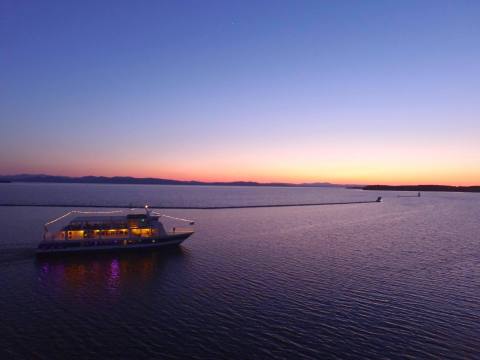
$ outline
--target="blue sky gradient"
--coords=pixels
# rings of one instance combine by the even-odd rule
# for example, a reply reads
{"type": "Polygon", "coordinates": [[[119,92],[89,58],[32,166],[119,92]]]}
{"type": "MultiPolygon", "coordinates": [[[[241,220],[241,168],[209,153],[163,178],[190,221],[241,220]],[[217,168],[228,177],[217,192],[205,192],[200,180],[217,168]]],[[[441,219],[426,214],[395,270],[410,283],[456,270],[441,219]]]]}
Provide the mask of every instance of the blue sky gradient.
{"type": "Polygon", "coordinates": [[[0,109],[0,173],[37,172],[71,175],[122,175],[168,177],[205,180],[316,181],[412,183],[433,181],[444,183],[480,183],[480,3],[476,1],[70,1],[2,1],[0,7],[1,54],[0,109]]]}

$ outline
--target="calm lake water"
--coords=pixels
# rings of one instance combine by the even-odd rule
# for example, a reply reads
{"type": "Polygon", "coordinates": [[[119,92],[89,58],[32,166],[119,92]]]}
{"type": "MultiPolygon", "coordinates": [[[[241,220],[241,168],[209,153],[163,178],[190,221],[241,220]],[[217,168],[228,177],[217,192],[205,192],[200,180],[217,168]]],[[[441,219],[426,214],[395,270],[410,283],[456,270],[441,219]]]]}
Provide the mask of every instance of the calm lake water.
{"type": "Polygon", "coordinates": [[[480,358],[480,194],[442,193],[424,193],[422,197],[397,197],[406,193],[317,188],[266,188],[47,184],[0,184],[0,203],[65,203],[103,205],[215,206],[370,200],[383,195],[384,203],[281,208],[214,210],[165,210],[165,214],[196,219],[196,233],[177,249],[151,253],[112,254],[77,256],[46,260],[35,259],[34,250],[41,237],[43,223],[72,209],[45,207],[0,207],[0,272],[0,358],[118,358],[207,359],[230,358],[244,359],[353,358],[480,358]]]}

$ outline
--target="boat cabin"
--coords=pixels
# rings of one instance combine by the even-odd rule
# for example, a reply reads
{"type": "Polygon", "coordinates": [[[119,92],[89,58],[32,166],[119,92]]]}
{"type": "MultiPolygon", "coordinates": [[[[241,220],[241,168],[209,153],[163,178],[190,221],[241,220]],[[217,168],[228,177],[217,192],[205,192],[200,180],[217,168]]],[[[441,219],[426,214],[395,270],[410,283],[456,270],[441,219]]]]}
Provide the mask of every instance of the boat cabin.
{"type": "Polygon", "coordinates": [[[126,216],[112,216],[76,217],[66,226],[62,230],[55,234],[56,240],[73,240],[96,239],[113,239],[147,238],[161,235],[165,233],[163,226],[158,220],[159,216],[152,216],[144,214],[130,214],[126,216]]]}

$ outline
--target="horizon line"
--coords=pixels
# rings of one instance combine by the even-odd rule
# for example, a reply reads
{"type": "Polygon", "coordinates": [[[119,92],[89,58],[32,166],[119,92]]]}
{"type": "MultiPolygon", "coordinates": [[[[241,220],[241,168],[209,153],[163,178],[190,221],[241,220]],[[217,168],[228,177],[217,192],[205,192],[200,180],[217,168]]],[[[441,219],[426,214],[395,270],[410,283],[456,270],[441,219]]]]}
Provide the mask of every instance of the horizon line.
{"type": "Polygon", "coordinates": [[[351,186],[373,186],[377,185],[386,186],[440,186],[463,187],[480,186],[478,185],[457,185],[438,183],[430,183],[426,184],[418,183],[401,184],[397,183],[371,183],[367,184],[363,183],[337,183],[326,181],[297,182],[279,181],[267,181],[241,180],[219,181],[221,180],[209,181],[189,179],[190,180],[152,177],[138,177],[126,175],[116,175],[112,176],[98,175],[83,175],[79,176],[61,175],[54,175],[41,173],[37,174],[29,173],[20,173],[7,175],[0,173],[0,179],[3,178],[6,180],[22,182],[13,178],[18,177],[32,177],[63,178],[73,180],[79,180],[87,178],[100,178],[112,180],[116,178],[124,178],[131,179],[135,181],[140,181],[145,180],[173,182],[182,183],[197,183],[198,185],[233,184],[271,185],[286,185],[288,186],[317,185],[321,188],[321,185],[330,186],[346,187],[351,186]]]}

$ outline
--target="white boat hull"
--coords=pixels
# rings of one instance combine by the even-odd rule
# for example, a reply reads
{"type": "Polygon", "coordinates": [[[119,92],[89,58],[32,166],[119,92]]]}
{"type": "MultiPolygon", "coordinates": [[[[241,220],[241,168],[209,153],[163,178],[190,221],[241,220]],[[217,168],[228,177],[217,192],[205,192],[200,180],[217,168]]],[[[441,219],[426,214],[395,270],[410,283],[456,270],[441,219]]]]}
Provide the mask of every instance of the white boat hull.
{"type": "Polygon", "coordinates": [[[138,250],[155,249],[167,246],[177,246],[193,234],[193,230],[192,232],[188,232],[169,235],[160,238],[142,239],[140,244],[139,240],[130,242],[123,239],[119,240],[117,244],[106,244],[102,241],[83,240],[75,242],[75,246],[71,246],[73,245],[71,240],[59,241],[42,241],[37,250],[37,255],[43,254],[64,253],[93,252],[138,250]]]}

